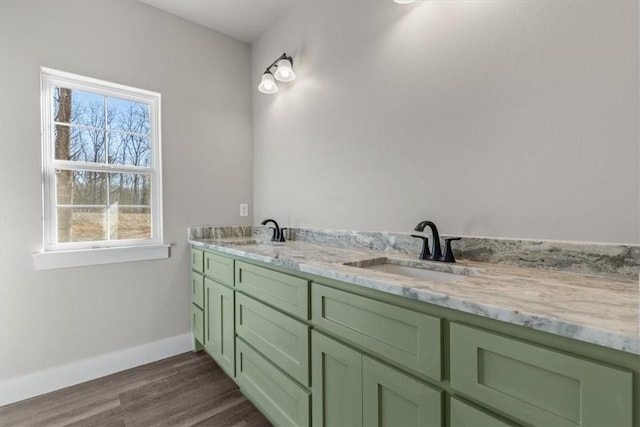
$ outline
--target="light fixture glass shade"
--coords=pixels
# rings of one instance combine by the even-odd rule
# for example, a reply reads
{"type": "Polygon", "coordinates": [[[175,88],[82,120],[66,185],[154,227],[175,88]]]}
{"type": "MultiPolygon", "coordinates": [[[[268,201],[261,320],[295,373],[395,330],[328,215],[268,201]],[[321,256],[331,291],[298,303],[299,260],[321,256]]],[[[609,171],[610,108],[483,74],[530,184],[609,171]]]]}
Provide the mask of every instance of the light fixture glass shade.
{"type": "Polygon", "coordinates": [[[278,91],[278,87],[275,82],[274,77],[271,73],[267,71],[263,75],[260,83],[258,87],[259,91],[266,94],[274,94],[278,91]]]}
{"type": "Polygon", "coordinates": [[[292,68],[291,62],[287,59],[283,59],[277,62],[277,69],[275,73],[275,78],[280,81],[285,82],[289,82],[294,80],[296,76],[292,68]]]}

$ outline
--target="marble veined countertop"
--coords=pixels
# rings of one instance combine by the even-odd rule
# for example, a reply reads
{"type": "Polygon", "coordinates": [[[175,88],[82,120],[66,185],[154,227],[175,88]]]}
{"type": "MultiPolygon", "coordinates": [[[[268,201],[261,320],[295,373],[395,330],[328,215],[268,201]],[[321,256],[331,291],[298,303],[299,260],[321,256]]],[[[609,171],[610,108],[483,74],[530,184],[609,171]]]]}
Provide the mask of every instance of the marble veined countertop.
{"type": "Polygon", "coordinates": [[[212,239],[190,239],[192,244],[232,255],[323,277],[337,280],[465,312],[616,349],[640,355],[640,284],[638,279],[615,275],[596,275],[466,261],[449,264],[418,260],[416,255],[389,254],[366,249],[347,249],[321,245],[300,241],[288,241],[281,244],[261,241],[248,237],[212,239]],[[428,263],[435,269],[462,274],[462,278],[451,283],[439,283],[360,268],[355,265],[365,265],[381,258],[387,258],[398,264],[417,265],[428,263]]]}

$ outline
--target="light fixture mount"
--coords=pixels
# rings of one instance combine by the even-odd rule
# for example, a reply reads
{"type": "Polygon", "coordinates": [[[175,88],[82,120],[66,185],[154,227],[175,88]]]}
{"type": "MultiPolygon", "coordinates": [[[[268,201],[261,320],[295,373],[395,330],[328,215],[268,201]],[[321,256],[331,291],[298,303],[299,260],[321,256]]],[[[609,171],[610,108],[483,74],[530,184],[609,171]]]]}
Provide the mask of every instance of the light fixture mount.
{"type": "Polygon", "coordinates": [[[293,70],[293,58],[285,53],[283,53],[266,68],[258,88],[260,92],[267,94],[274,94],[279,90],[275,80],[282,82],[289,82],[294,80],[296,76],[293,70]],[[271,70],[276,67],[275,73],[271,70]]]}

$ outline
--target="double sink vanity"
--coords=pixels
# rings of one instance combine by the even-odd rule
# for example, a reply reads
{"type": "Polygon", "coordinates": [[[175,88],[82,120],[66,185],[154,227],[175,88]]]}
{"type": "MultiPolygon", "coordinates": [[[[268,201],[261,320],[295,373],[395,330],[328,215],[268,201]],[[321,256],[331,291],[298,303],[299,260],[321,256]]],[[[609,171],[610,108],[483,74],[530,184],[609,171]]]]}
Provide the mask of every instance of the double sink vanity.
{"type": "MultiPolygon", "coordinates": [[[[506,242],[505,257],[493,249],[490,254],[477,250],[478,242],[461,240],[457,263],[419,260],[419,242],[409,234],[289,229],[286,242],[282,231],[277,240],[267,227],[194,227],[189,230],[194,348],[207,351],[256,406],[276,425],[353,426],[640,426],[640,373],[639,292],[640,247],[575,247],[559,244],[550,249],[536,242],[519,242],[521,253],[514,255],[514,241],[506,242]],[[484,253],[492,262],[469,260],[484,253]],[[529,246],[544,250],[534,257],[529,246]]],[[[484,247],[502,244],[486,241],[484,247]]]]}

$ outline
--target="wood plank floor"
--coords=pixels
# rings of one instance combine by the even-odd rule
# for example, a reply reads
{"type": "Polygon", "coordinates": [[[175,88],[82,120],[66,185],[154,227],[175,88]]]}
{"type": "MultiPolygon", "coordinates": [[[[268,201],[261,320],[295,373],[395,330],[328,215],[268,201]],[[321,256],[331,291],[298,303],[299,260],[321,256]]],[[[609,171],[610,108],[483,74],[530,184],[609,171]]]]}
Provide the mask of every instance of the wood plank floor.
{"type": "Polygon", "coordinates": [[[237,386],[216,364],[205,352],[187,353],[121,372],[10,405],[0,407],[0,426],[48,427],[61,426],[214,426],[271,426],[268,421],[240,392],[237,386]]]}

